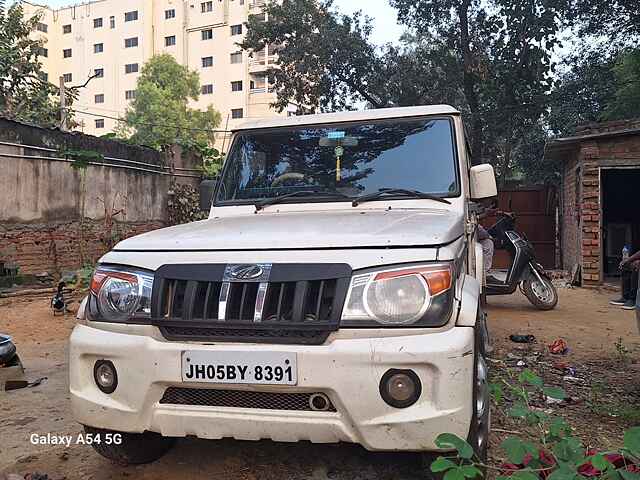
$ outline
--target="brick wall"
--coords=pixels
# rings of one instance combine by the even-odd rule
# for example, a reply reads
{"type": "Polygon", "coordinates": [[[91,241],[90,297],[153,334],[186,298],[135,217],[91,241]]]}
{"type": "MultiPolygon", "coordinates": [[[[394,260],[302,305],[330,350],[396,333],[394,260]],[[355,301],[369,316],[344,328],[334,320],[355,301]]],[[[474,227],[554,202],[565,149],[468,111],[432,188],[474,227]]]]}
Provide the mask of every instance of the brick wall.
{"type": "Polygon", "coordinates": [[[94,265],[98,259],[120,240],[152,230],[163,227],[164,223],[157,221],[128,223],[116,222],[107,227],[103,221],[87,220],[81,224],[77,221],[3,225],[0,229],[0,260],[17,265],[21,274],[58,273],[76,269],[84,265],[94,265]]]}
{"type": "Polygon", "coordinates": [[[598,161],[600,155],[598,143],[593,142],[582,143],[579,156],[581,167],[582,202],[580,210],[581,226],[582,272],[583,284],[587,285],[600,283],[601,230],[600,225],[600,175],[598,161]]]}
{"type": "Polygon", "coordinates": [[[168,221],[168,199],[172,184],[178,182],[195,186],[201,181],[196,158],[186,154],[176,147],[170,155],[146,148],[137,147],[77,133],[72,134],[40,128],[0,118],[0,169],[4,174],[0,176],[0,262],[18,268],[21,273],[59,273],[92,264],[119,240],[165,226],[168,221]],[[72,168],[71,160],[63,154],[62,150],[87,151],[102,154],[102,158],[81,169],[72,168]]]}
{"type": "MultiPolygon", "coordinates": [[[[562,247],[563,269],[570,270],[577,264],[582,265],[582,274],[583,284],[587,286],[600,284],[602,280],[602,250],[603,246],[600,192],[601,169],[609,167],[640,167],[640,133],[617,136],[610,136],[587,139],[580,141],[575,150],[564,154],[564,170],[562,188],[563,215],[562,222],[562,247]]],[[[611,133],[640,127],[640,120],[630,120],[587,125],[577,130],[576,135],[611,133]]]]}
{"type": "Polygon", "coordinates": [[[563,178],[561,200],[562,204],[561,238],[561,264],[564,269],[569,271],[577,264],[581,264],[581,250],[578,246],[580,241],[579,236],[579,207],[580,201],[576,194],[576,187],[578,187],[578,194],[581,190],[575,181],[580,175],[578,167],[577,155],[572,155],[565,161],[565,172],[563,178]]]}

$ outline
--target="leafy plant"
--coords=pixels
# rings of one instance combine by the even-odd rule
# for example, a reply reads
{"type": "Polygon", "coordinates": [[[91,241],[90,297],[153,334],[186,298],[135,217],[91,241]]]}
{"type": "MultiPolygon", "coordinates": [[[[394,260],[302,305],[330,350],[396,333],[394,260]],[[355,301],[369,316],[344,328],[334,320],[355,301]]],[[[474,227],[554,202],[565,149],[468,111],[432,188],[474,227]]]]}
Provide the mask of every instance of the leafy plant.
{"type": "Polygon", "coordinates": [[[202,161],[202,170],[205,177],[210,178],[216,178],[224,162],[224,155],[217,149],[213,147],[207,142],[196,139],[187,139],[180,144],[186,150],[195,153],[202,161]]]}
{"type": "Polygon", "coordinates": [[[83,170],[87,168],[90,162],[100,162],[104,160],[104,156],[99,152],[92,150],[74,149],[64,148],[57,153],[64,158],[73,160],[71,168],[83,170]]]}
{"type": "Polygon", "coordinates": [[[615,349],[619,360],[621,364],[625,365],[629,363],[630,357],[629,359],[630,350],[624,345],[622,337],[619,337],[614,344],[615,349]]]}
{"type": "Polygon", "coordinates": [[[431,472],[441,475],[447,480],[462,480],[482,477],[485,469],[497,471],[497,480],[513,479],[518,480],[577,480],[585,478],[599,478],[609,480],[640,480],[640,468],[636,463],[640,458],[640,427],[632,427],[624,433],[624,447],[617,452],[599,453],[586,448],[563,418],[552,416],[532,406],[532,402],[535,397],[562,399],[566,398],[566,394],[562,388],[544,385],[542,378],[529,369],[525,369],[516,376],[512,374],[509,379],[501,378],[500,382],[492,385],[493,396],[499,404],[508,396],[511,402],[507,415],[521,420],[523,426],[539,432],[538,440],[529,440],[519,436],[510,436],[501,441],[500,448],[504,451],[508,464],[492,465],[481,462],[468,442],[448,432],[438,436],[435,443],[439,448],[454,450],[456,455],[438,457],[430,466],[431,472]]]}

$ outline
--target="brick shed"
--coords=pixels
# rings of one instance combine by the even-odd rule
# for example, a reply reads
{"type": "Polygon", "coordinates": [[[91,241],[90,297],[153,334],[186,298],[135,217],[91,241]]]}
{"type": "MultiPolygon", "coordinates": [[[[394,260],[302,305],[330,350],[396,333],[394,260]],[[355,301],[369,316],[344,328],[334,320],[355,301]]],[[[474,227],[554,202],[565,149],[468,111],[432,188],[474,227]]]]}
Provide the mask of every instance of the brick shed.
{"type": "Polygon", "coordinates": [[[640,248],[640,120],[620,121],[589,124],[579,128],[574,136],[555,139],[549,142],[545,149],[545,159],[561,162],[562,180],[560,195],[561,209],[560,223],[561,261],[564,269],[579,273],[583,286],[601,285],[606,279],[619,275],[617,268],[624,245],[629,245],[634,251],[640,248]]]}

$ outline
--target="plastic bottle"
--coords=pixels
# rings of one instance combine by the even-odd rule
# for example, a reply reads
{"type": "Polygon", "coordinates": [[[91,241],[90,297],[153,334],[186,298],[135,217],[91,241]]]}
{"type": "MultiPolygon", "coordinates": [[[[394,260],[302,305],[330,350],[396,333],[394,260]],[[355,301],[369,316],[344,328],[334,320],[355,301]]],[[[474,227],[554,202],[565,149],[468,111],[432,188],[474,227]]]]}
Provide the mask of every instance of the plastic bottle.
{"type": "Polygon", "coordinates": [[[630,250],[628,246],[626,245],[625,245],[622,250],[622,260],[623,262],[627,260],[630,256],[630,250]]]}

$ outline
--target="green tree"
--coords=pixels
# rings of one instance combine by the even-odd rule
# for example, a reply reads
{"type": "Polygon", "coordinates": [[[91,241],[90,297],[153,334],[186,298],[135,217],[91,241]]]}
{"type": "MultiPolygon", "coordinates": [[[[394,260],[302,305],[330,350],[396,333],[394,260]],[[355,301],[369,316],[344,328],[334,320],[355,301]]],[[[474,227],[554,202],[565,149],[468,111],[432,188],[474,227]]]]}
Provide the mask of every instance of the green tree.
{"type": "Polygon", "coordinates": [[[640,36],[640,9],[637,0],[576,0],[575,11],[577,24],[580,28],[582,34],[604,36],[610,41],[602,44],[603,49],[608,44],[614,43],[630,45],[637,41],[640,36]]]}
{"type": "Polygon", "coordinates": [[[211,105],[205,111],[189,108],[189,102],[198,99],[200,92],[199,74],[181,65],[169,54],[155,55],[143,66],[136,88],[136,97],[126,112],[124,119],[119,124],[116,130],[117,135],[133,143],[161,149],[173,144],[192,145],[197,144],[206,145],[214,141],[214,131],[220,123],[221,116],[211,105]]]}
{"type": "MultiPolygon", "coordinates": [[[[560,43],[559,36],[570,5],[562,0],[551,2],[544,0],[494,0],[483,2],[467,0],[389,0],[398,9],[400,21],[418,31],[430,31],[450,48],[452,59],[458,66],[450,71],[459,71],[458,81],[470,119],[472,148],[476,161],[491,161],[495,165],[499,179],[503,182],[509,178],[513,170],[523,169],[517,164],[519,152],[540,150],[540,146],[524,145],[528,141],[545,142],[539,136],[528,134],[530,130],[537,129],[546,110],[549,94],[553,87],[552,75],[554,68],[552,53],[560,43]]],[[[449,82],[456,82],[456,78],[449,75],[449,82]]]]}
{"type": "Polygon", "coordinates": [[[559,43],[558,36],[567,7],[564,1],[528,0],[493,0],[485,2],[466,0],[389,0],[398,10],[399,20],[409,29],[400,46],[373,47],[369,40],[370,24],[367,18],[357,14],[352,17],[338,14],[333,10],[331,1],[311,0],[285,1],[267,6],[268,22],[250,18],[247,36],[242,46],[249,51],[259,51],[266,45],[275,44],[280,47],[277,67],[271,73],[275,81],[279,108],[283,108],[291,101],[315,109],[326,110],[351,108],[358,99],[374,107],[450,103],[458,107],[467,117],[475,161],[492,161],[504,180],[517,165],[518,152],[540,150],[540,144],[533,148],[521,144],[528,139],[540,142],[540,137],[524,134],[540,124],[552,86],[552,52],[559,43]]]}
{"type": "MultiPolygon", "coordinates": [[[[40,14],[25,20],[23,9],[20,3],[15,3],[7,10],[0,10],[0,110],[5,117],[37,124],[47,127],[60,125],[60,112],[59,91],[57,87],[46,80],[40,59],[44,44],[42,40],[34,39],[31,35],[40,19],[40,14]]],[[[75,96],[75,91],[70,90],[66,99],[70,106],[75,96]]],[[[72,121],[72,111],[67,116],[72,121]]]]}
{"type": "Polygon", "coordinates": [[[275,82],[278,96],[275,106],[282,112],[292,102],[302,110],[319,111],[341,110],[351,108],[355,102],[364,101],[377,108],[387,105],[387,97],[380,88],[382,80],[379,76],[382,67],[380,58],[376,54],[375,49],[368,40],[372,27],[369,19],[357,13],[352,17],[335,13],[332,9],[332,0],[320,3],[316,0],[285,0],[269,3],[265,9],[269,16],[268,23],[255,15],[249,16],[247,36],[241,46],[252,52],[262,51],[267,44],[280,46],[278,68],[271,69],[269,73],[275,82]]]}
{"type": "Polygon", "coordinates": [[[573,134],[577,126],[590,122],[603,121],[606,110],[614,98],[616,87],[615,73],[613,69],[616,59],[596,50],[581,49],[564,59],[563,70],[559,75],[550,99],[550,107],[547,119],[552,134],[558,136],[568,136],[573,134]]]}
{"type": "Polygon", "coordinates": [[[615,90],[614,97],[610,102],[604,115],[605,119],[612,120],[626,118],[640,118],[640,49],[621,52],[612,70],[615,76],[615,90]]]}

